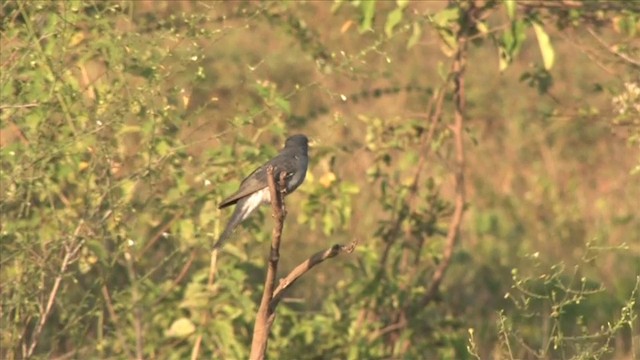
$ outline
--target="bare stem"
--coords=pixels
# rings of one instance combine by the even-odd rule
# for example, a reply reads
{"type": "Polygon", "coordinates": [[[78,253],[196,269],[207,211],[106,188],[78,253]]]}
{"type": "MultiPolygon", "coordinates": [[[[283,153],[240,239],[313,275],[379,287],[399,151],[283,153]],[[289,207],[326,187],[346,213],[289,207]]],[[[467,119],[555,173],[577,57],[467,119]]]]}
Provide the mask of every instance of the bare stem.
{"type": "MultiPolygon", "coordinates": [[[[263,293],[259,309],[255,320],[251,350],[250,359],[255,360],[260,360],[264,359],[267,346],[270,327],[268,323],[269,318],[275,309],[271,309],[270,304],[272,299],[279,258],[279,251],[284,220],[286,215],[283,199],[284,193],[276,187],[273,169],[270,165],[266,171],[271,199],[272,213],[275,220],[275,225],[273,229],[271,249],[263,293]]],[[[280,173],[280,189],[285,189],[284,179],[285,173],[280,173]]]]}
{"type": "MultiPolygon", "coordinates": [[[[212,291],[216,273],[217,267],[217,257],[219,249],[214,249],[211,253],[210,262],[209,273],[207,285],[208,287],[208,291],[212,291]]],[[[199,357],[200,349],[203,337],[203,334],[199,334],[194,343],[192,350],[190,359],[195,360],[199,357]]],[[[202,324],[204,326],[208,325],[211,316],[209,312],[206,312],[202,324]]],[[[178,278],[181,278],[183,271],[186,275],[186,264],[185,267],[181,273],[178,278]]],[[[189,259],[188,263],[191,263],[192,258],[189,259]]]]}
{"type": "Polygon", "coordinates": [[[128,276],[131,283],[131,295],[133,306],[133,323],[135,331],[136,347],[136,360],[143,360],[143,351],[144,347],[143,342],[143,323],[142,318],[143,316],[140,304],[141,297],[138,286],[138,281],[134,263],[135,262],[133,254],[131,250],[128,243],[124,254],[128,276]]]}
{"type": "Polygon", "coordinates": [[[357,240],[355,240],[348,246],[337,244],[334,245],[328,249],[316,253],[293,269],[285,278],[281,279],[273,294],[270,305],[271,313],[270,321],[272,322],[275,315],[275,309],[282,297],[285,291],[306,273],[319,264],[342,253],[352,253],[357,245],[357,240]]]}
{"type": "Polygon", "coordinates": [[[33,354],[38,343],[39,338],[51,312],[61,284],[63,277],[67,270],[68,266],[74,259],[85,242],[81,241],[77,241],[78,235],[83,224],[82,220],[74,232],[72,241],[65,244],[65,253],[60,268],[59,273],[56,277],[43,312],[32,337],[32,339],[27,351],[25,358],[30,358],[33,354]]]}
{"type": "Polygon", "coordinates": [[[275,311],[285,291],[312,268],[326,260],[344,252],[352,253],[358,241],[346,246],[337,244],[328,249],[316,253],[298,265],[275,287],[275,280],[279,258],[280,243],[286,211],[283,200],[284,194],[281,189],[285,189],[285,174],[281,172],[279,180],[279,187],[276,187],[272,166],[266,169],[271,197],[272,212],[276,222],[273,230],[271,250],[263,294],[255,322],[250,356],[250,360],[262,360],[265,356],[270,329],[275,319],[275,311]]]}
{"type": "Polygon", "coordinates": [[[464,75],[467,53],[467,36],[465,30],[461,28],[458,39],[458,48],[453,65],[453,72],[454,76],[453,80],[455,85],[454,98],[455,111],[454,112],[454,123],[451,128],[454,137],[455,151],[455,168],[454,172],[455,194],[455,207],[452,219],[449,225],[442,259],[432,276],[429,286],[422,300],[422,307],[434,299],[439,287],[450,264],[455,246],[459,237],[460,227],[464,211],[465,199],[464,171],[465,163],[463,136],[463,127],[465,107],[465,98],[464,75]]]}

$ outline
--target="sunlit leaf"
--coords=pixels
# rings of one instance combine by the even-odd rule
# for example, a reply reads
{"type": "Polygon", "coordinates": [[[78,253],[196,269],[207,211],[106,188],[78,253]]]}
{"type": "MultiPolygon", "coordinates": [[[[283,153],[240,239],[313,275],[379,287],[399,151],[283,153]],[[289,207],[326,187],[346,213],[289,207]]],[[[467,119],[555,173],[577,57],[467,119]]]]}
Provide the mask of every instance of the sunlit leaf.
{"type": "Polygon", "coordinates": [[[183,317],[176,320],[172,323],[169,329],[165,332],[165,336],[168,337],[184,338],[190,335],[195,332],[195,326],[191,320],[187,318],[183,317]]]}
{"type": "Polygon", "coordinates": [[[361,25],[359,29],[361,33],[373,30],[372,25],[373,25],[373,21],[375,14],[375,6],[376,0],[369,0],[367,1],[363,1],[360,6],[362,13],[362,18],[361,25]]]}
{"type": "Polygon", "coordinates": [[[460,15],[460,9],[457,7],[452,7],[440,11],[433,15],[432,20],[437,26],[442,27],[447,27],[451,23],[457,21],[460,15]]]}
{"type": "Polygon", "coordinates": [[[109,253],[102,242],[95,239],[90,239],[85,242],[88,249],[96,256],[97,256],[98,260],[104,264],[108,263],[108,259],[109,253]]]}
{"type": "Polygon", "coordinates": [[[137,133],[142,131],[142,127],[138,125],[125,125],[119,130],[118,134],[121,135],[131,133],[137,133]]]}
{"type": "Polygon", "coordinates": [[[324,188],[328,188],[336,179],[336,175],[332,172],[329,171],[324,174],[320,177],[318,181],[324,188]]]}
{"type": "Polygon", "coordinates": [[[420,39],[422,35],[422,29],[421,25],[417,22],[412,23],[412,32],[407,44],[407,49],[409,49],[413,47],[420,39]]]}
{"type": "Polygon", "coordinates": [[[347,182],[342,182],[341,185],[342,192],[346,194],[357,194],[361,191],[360,190],[359,186],[355,183],[347,182]]]}
{"type": "Polygon", "coordinates": [[[277,97],[273,100],[280,110],[281,110],[286,114],[290,114],[291,110],[291,106],[289,101],[286,99],[281,97],[277,97]]]}
{"type": "Polygon", "coordinates": [[[519,52],[526,38],[525,23],[520,20],[511,21],[510,27],[502,33],[501,43],[498,48],[499,50],[499,59],[500,63],[499,70],[502,71],[508,67],[519,52]]]}
{"type": "Polygon", "coordinates": [[[541,24],[535,22],[531,22],[538,40],[539,47],[543,58],[544,67],[547,71],[553,66],[555,55],[554,50],[551,44],[550,39],[548,35],[541,24]]]}
{"type": "Polygon", "coordinates": [[[402,21],[403,15],[403,11],[401,8],[397,8],[392,11],[391,11],[387,17],[387,18],[384,29],[385,33],[389,38],[393,35],[393,31],[396,26],[402,21]]]}
{"type": "Polygon", "coordinates": [[[509,19],[513,20],[515,16],[516,5],[516,1],[514,0],[505,0],[504,3],[507,10],[507,13],[509,17],[509,19]]]}

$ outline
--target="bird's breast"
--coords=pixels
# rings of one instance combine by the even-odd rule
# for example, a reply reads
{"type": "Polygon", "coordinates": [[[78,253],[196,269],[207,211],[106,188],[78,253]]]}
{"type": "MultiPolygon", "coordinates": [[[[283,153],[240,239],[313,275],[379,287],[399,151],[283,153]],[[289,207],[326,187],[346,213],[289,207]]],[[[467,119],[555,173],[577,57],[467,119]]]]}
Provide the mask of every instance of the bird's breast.
{"type": "Polygon", "coordinates": [[[271,201],[271,195],[270,191],[268,187],[267,187],[260,190],[255,193],[256,198],[256,202],[257,201],[261,202],[257,205],[262,204],[269,204],[271,201]]]}
{"type": "Polygon", "coordinates": [[[294,170],[293,174],[287,183],[287,192],[291,192],[301,185],[305,178],[307,170],[308,162],[308,158],[305,156],[296,156],[297,163],[296,170],[294,170]]]}

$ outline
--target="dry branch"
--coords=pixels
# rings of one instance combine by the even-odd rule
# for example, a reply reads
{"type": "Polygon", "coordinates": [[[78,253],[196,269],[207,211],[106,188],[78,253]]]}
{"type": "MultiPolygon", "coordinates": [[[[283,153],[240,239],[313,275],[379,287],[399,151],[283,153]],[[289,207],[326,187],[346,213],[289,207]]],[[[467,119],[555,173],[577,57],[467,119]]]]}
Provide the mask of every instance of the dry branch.
{"type": "Polygon", "coordinates": [[[286,211],[284,204],[285,173],[280,174],[278,187],[276,185],[272,167],[268,167],[267,176],[271,198],[272,213],[275,220],[275,224],[272,234],[272,243],[264,290],[254,326],[250,358],[252,360],[261,360],[265,357],[270,329],[275,319],[275,311],[285,291],[301,277],[314,267],[328,259],[345,252],[350,254],[355,248],[357,241],[347,246],[336,244],[326,250],[318,252],[294,268],[286,277],[282,279],[274,290],[277,268],[280,255],[279,251],[282,232],[286,211]]]}
{"type": "Polygon", "coordinates": [[[466,65],[467,49],[467,34],[463,27],[458,36],[458,48],[452,70],[454,76],[453,79],[455,85],[454,96],[454,103],[455,107],[454,118],[454,123],[451,128],[454,137],[455,151],[455,168],[454,172],[455,194],[455,206],[453,216],[449,225],[442,259],[431,278],[429,286],[421,302],[422,307],[434,299],[439,287],[450,264],[455,246],[459,236],[462,219],[464,211],[465,199],[464,169],[465,165],[463,134],[464,130],[463,126],[465,107],[465,98],[464,73],[466,65]]]}
{"type": "MultiPolygon", "coordinates": [[[[215,278],[217,267],[217,263],[218,249],[214,249],[211,253],[210,260],[209,272],[207,284],[208,291],[212,291],[212,289],[215,278]]],[[[203,337],[201,333],[196,339],[193,345],[190,360],[196,360],[200,353],[200,349],[203,337]]],[[[206,312],[202,324],[207,325],[212,315],[208,312],[206,312]]]]}
{"type": "Polygon", "coordinates": [[[73,235],[73,240],[64,244],[65,252],[60,268],[59,273],[55,279],[46,304],[41,314],[36,328],[32,337],[31,342],[25,355],[25,358],[30,358],[33,354],[37,346],[41,334],[52,310],[56,298],[64,275],[65,275],[68,267],[75,259],[78,253],[84,244],[84,241],[78,239],[79,232],[85,222],[81,220],[73,235]]]}
{"type": "Polygon", "coordinates": [[[608,44],[600,37],[596,33],[593,29],[587,27],[586,29],[599,44],[607,51],[611,54],[617,57],[631,65],[637,68],[640,67],[640,59],[635,59],[623,53],[616,50],[614,46],[608,44]]]}
{"type": "Polygon", "coordinates": [[[278,287],[274,291],[272,299],[269,306],[271,311],[270,323],[272,323],[275,312],[275,309],[282,297],[285,291],[307,272],[317,265],[344,252],[345,253],[352,253],[357,245],[357,240],[355,240],[349,245],[344,245],[336,244],[331,247],[330,248],[316,253],[293,269],[287,276],[280,280],[278,287]]]}
{"type": "MultiPolygon", "coordinates": [[[[252,342],[250,357],[251,360],[263,359],[266,351],[270,327],[268,324],[268,319],[270,315],[270,304],[273,293],[279,258],[279,251],[284,219],[286,215],[286,211],[283,200],[284,193],[276,187],[273,171],[273,167],[269,166],[266,170],[271,199],[272,213],[275,220],[275,225],[272,234],[272,240],[271,249],[264,289],[259,309],[255,321],[252,342]]],[[[280,174],[280,189],[285,189],[284,172],[280,174]]]]}

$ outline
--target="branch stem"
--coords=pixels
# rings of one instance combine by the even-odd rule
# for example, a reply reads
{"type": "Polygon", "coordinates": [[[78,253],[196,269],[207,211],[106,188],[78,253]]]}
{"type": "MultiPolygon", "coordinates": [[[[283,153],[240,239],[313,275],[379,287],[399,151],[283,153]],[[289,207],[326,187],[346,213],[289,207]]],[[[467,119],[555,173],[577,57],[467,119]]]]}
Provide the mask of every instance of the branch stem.
{"type": "Polygon", "coordinates": [[[285,189],[285,173],[280,173],[280,184],[279,189],[276,185],[274,174],[274,168],[271,166],[266,169],[269,189],[271,198],[272,215],[275,220],[275,224],[272,234],[272,243],[263,293],[259,309],[255,321],[252,342],[250,357],[251,360],[260,360],[264,359],[267,347],[270,324],[268,320],[275,310],[270,305],[274,290],[275,281],[279,259],[279,252],[282,232],[286,211],[283,200],[284,194],[280,189],[285,189]]]}

